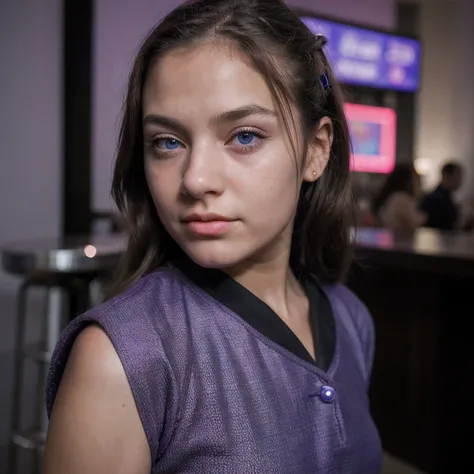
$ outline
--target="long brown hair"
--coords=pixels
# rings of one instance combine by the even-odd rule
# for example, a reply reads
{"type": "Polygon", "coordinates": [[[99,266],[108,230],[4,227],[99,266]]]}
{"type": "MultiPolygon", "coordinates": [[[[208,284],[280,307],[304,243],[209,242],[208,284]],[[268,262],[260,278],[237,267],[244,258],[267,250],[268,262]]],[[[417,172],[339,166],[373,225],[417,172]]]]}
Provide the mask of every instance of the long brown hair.
{"type": "Polygon", "coordinates": [[[174,10],[155,27],[144,41],[136,57],[129,80],[122,121],[112,187],[112,195],[119,209],[124,215],[128,224],[129,242],[113,288],[113,294],[119,293],[146,274],[173,260],[181,251],[165,229],[158,217],[146,183],[143,160],[142,93],[147,74],[159,58],[174,48],[193,45],[205,41],[222,40],[229,41],[245,53],[266,81],[282,113],[286,127],[302,127],[307,143],[320,119],[325,115],[333,120],[334,138],[329,162],[322,176],[314,183],[304,183],[300,194],[295,223],[291,256],[292,266],[303,275],[310,273],[329,283],[343,279],[350,260],[349,223],[353,212],[349,180],[350,140],[343,107],[342,95],[323,50],[325,40],[312,34],[296,15],[281,0],[198,0],[185,3],[174,10]],[[297,110],[299,116],[295,119],[291,114],[292,109],[297,110]],[[320,82],[323,75],[328,81],[320,82]]]}

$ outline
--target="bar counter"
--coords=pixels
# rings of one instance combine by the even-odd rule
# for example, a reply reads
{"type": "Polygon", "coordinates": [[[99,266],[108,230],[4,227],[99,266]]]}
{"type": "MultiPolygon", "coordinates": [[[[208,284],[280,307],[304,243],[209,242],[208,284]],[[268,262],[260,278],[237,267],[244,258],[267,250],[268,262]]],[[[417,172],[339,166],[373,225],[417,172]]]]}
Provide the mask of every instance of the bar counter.
{"type": "Polygon", "coordinates": [[[366,304],[374,317],[377,341],[370,397],[372,410],[386,450],[430,473],[474,472],[474,455],[471,442],[474,417],[474,400],[470,382],[474,371],[472,320],[474,316],[474,234],[442,233],[424,228],[409,236],[398,236],[384,229],[357,229],[354,235],[357,259],[351,270],[347,283],[366,304]]]}

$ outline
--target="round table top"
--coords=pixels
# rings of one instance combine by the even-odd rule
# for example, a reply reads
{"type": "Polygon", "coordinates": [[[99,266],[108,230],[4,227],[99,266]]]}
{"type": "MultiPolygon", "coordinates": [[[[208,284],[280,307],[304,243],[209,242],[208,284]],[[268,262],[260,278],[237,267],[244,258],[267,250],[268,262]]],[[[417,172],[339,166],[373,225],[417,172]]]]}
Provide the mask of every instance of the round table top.
{"type": "Polygon", "coordinates": [[[80,236],[61,239],[53,239],[27,240],[3,246],[1,250],[2,258],[2,267],[5,272],[18,275],[25,275],[37,272],[85,273],[106,271],[114,267],[117,263],[118,259],[125,249],[127,240],[125,235],[101,235],[99,236],[80,236]]]}

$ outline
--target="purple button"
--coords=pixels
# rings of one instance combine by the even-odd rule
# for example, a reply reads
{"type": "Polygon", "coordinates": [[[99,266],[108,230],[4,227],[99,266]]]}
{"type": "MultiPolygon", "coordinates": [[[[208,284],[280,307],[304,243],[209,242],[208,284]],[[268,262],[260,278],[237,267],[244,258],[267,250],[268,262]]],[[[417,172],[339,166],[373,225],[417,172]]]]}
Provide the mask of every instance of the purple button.
{"type": "Polygon", "coordinates": [[[334,401],[335,397],[335,391],[332,387],[325,385],[321,387],[320,394],[321,398],[324,403],[331,403],[334,401]]]}

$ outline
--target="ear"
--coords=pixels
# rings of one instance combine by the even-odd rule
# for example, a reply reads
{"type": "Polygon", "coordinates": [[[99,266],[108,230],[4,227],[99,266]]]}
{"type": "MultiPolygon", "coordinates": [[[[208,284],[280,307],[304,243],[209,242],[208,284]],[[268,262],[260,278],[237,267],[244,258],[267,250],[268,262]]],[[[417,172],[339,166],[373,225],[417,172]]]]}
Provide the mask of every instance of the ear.
{"type": "Polygon", "coordinates": [[[326,167],[329,160],[333,141],[333,123],[329,117],[323,117],[319,122],[310,140],[307,153],[305,167],[303,174],[303,180],[309,182],[314,182],[321,176],[326,167]]]}

